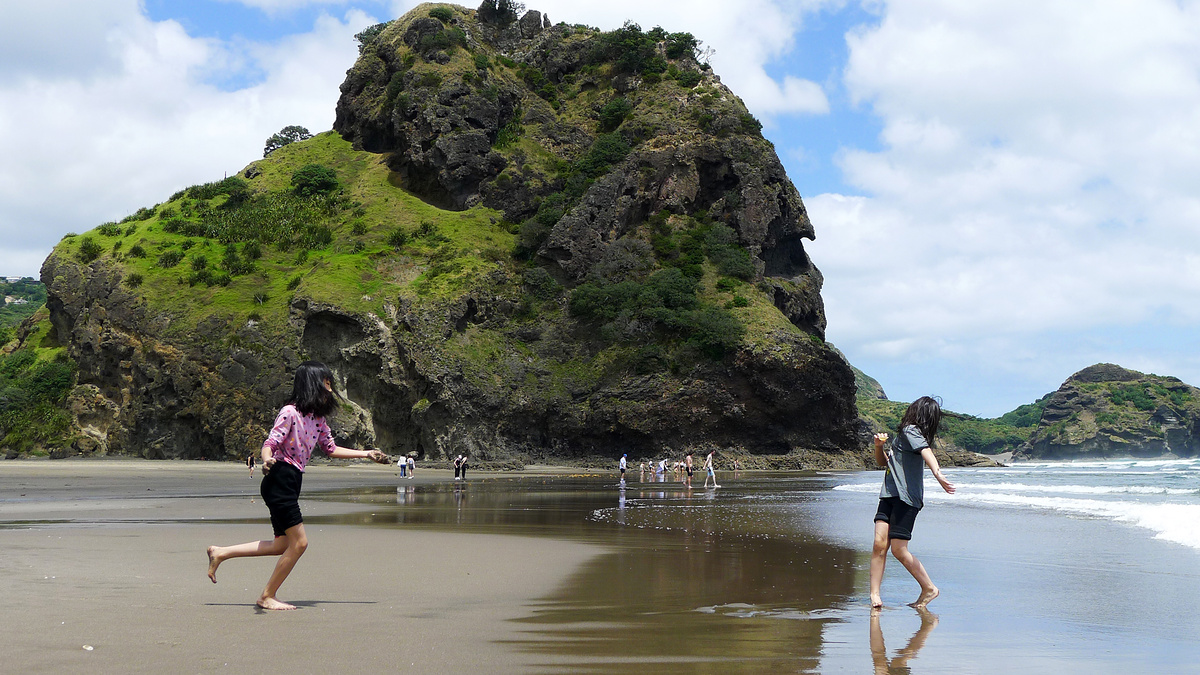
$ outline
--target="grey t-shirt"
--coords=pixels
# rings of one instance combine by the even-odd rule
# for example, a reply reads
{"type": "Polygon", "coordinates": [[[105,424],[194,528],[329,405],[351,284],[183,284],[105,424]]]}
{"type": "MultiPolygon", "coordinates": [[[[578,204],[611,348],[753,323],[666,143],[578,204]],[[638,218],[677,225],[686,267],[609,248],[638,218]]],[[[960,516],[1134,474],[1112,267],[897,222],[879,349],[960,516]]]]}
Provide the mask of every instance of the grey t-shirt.
{"type": "Polygon", "coordinates": [[[920,452],[930,445],[917,427],[910,425],[903,428],[901,433],[894,438],[891,444],[891,452],[887,454],[887,469],[879,498],[898,497],[905,503],[917,508],[923,508],[923,479],[924,461],[920,452]]]}

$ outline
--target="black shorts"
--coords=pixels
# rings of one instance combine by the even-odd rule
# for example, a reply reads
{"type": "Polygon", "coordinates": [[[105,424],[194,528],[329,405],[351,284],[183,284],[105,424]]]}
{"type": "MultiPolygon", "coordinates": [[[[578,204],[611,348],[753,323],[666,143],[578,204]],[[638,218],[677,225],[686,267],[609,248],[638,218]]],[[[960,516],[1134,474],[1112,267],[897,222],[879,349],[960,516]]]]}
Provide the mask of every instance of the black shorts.
{"type": "Polygon", "coordinates": [[[898,497],[880,498],[877,513],[874,518],[874,522],[884,522],[889,524],[889,530],[888,539],[911,540],[913,527],[920,508],[914,507],[904,502],[898,497]]]}
{"type": "Polygon", "coordinates": [[[304,473],[288,462],[276,461],[262,480],[260,487],[260,493],[270,512],[270,518],[275,536],[284,536],[286,530],[303,522],[301,511],[298,502],[304,473]]]}
{"type": "Polygon", "coordinates": [[[691,467],[687,467],[687,474],[689,477],[693,476],[693,468],[691,467]]]}

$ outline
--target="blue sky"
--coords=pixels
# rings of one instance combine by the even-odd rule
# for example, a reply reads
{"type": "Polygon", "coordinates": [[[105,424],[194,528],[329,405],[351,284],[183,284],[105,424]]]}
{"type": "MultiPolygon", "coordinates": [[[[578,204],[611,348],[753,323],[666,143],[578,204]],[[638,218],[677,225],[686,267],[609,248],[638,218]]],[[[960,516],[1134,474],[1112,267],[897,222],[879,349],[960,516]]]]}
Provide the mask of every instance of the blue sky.
{"type": "MultiPolygon", "coordinates": [[[[829,339],[898,400],[936,393],[955,411],[995,416],[1053,390],[1070,374],[1100,360],[1200,383],[1200,163],[1200,5],[1192,0],[1067,0],[1051,3],[1023,0],[712,0],[548,0],[529,4],[555,20],[614,28],[626,20],[692,32],[716,50],[712,66],[760,119],[805,202],[818,236],[807,248],[823,275],[829,339]]],[[[89,0],[0,5],[0,268],[0,273],[34,275],[51,247],[67,232],[79,232],[161,200],[181,187],[235,172],[261,155],[263,139],[289,123],[328,130],[344,73],[356,56],[353,33],[415,7],[413,0],[89,0]]]]}

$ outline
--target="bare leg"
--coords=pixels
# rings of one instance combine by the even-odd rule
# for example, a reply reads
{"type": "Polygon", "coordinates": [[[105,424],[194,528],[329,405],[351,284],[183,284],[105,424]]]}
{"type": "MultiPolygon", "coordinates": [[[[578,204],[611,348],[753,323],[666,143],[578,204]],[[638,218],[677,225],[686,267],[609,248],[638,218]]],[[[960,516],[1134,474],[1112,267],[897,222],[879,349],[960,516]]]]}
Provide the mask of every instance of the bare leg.
{"type": "Polygon", "coordinates": [[[881,584],[886,564],[888,548],[888,536],[890,529],[889,523],[882,521],[876,521],[873,546],[870,563],[870,599],[872,608],[879,608],[883,606],[880,592],[881,584]]]}
{"type": "Polygon", "coordinates": [[[278,559],[276,566],[262,594],[256,604],[260,607],[271,610],[287,610],[298,609],[293,605],[281,602],[275,597],[278,590],[292,570],[296,563],[307,548],[308,542],[302,523],[287,529],[284,536],[277,539],[286,541],[286,547],[278,559]]]}
{"type": "Polygon", "coordinates": [[[870,646],[875,675],[887,675],[890,671],[890,665],[887,656],[884,639],[880,625],[880,609],[874,607],[871,612],[870,623],[870,646]]]}
{"type": "Polygon", "coordinates": [[[272,540],[261,540],[227,547],[209,546],[207,552],[209,561],[208,576],[213,583],[217,583],[216,576],[217,569],[222,562],[230,558],[243,557],[270,556],[282,554],[287,546],[286,537],[277,537],[272,540]]]}
{"type": "Polygon", "coordinates": [[[908,541],[897,539],[891,541],[891,549],[895,558],[901,562],[923,589],[920,595],[910,606],[918,608],[923,608],[939,595],[939,590],[934,584],[921,563],[908,549],[908,541]]]}

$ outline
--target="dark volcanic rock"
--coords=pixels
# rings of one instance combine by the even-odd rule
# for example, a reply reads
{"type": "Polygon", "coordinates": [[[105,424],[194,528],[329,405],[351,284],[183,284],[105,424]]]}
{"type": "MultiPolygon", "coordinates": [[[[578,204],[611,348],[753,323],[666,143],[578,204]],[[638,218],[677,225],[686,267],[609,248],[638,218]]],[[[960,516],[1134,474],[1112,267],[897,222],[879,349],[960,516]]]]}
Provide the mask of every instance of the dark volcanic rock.
{"type": "Polygon", "coordinates": [[[1018,453],[1019,457],[1030,459],[1067,459],[1125,457],[1195,456],[1200,453],[1200,390],[1175,378],[1144,374],[1111,364],[1096,364],[1073,374],[1047,401],[1041,420],[1028,442],[1018,453]]]}
{"type": "MultiPolygon", "coordinates": [[[[301,266],[293,253],[262,264],[261,279],[304,274],[306,286],[274,300],[281,315],[259,323],[257,314],[223,309],[214,287],[192,308],[153,305],[122,282],[128,270],[115,255],[83,266],[63,245],[43,265],[54,329],[79,367],[79,385],[69,402],[79,430],[76,452],[140,454],[147,457],[242,457],[260,444],[273,415],[289,392],[293,367],[307,357],[326,361],[334,370],[345,404],[333,422],[340,442],[441,460],[465,450],[483,462],[516,463],[626,453],[646,457],[668,450],[719,446],[768,465],[785,456],[784,466],[861,466],[868,434],[855,409],[855,376],[846,361],[825,340],[820,274],[802,246],[815,235],[800,197],[746,106],[688,54],[662,74],[617,72],[613,64],[596,59],[599,33],[549,22],[534,11],[507,26],[478,22],[475,12],[455,7],[445,23],[423,5],[363,42],[360,59],[346,75],[334,129],[354,145],[352,165],[361,177],[384,161],[391,175],[356,185],[355,199],[386,201],[387,182],[443,209],[464,210],[479,206],[498,209],[511,224],[491,218],[493,235],[530,244],[515,261],[508,246],[488,259],[469,243],[443,237],[444,247],[421,245],[429,263],[406,278],[389,276],[383,266],[414,269],[380,234],[401,226],[395,222],[363,222],[380,246],[354,258],[349,240],[301,266]],[[667,260],[657,246],[719,246],[744,258],[738,272],[721,272],[709,248],[690,266],[710,315],[742,310],[746,329],[744,342],[712,355],[687,339],[625,317],[603,330],[572,315],[569,292],[585,281],[643,279],[667,260]],[[336,272],[348,278],[395,279],[380,287],[373,310],[351,310],[357,297],[315,299],[304,292],[337,265],[365,265],[336,272]],[[422,270],[491,269],[480,281],[443,295],[427,294],[411,282],[422,270]],[[719,231],[718,245],[684,239],[689,233],[719,231]],[[628,113],[612,120],[613,105],[625,100],[628,113]],[[719,288],[718,278],[737,285],[737,294],[719,288]],[[621,331],[619,340],[597,334],[609,329],[621,331]],[[187,331],[176,326],[190,312],[187,331]]],[[[308,140],[256,162],[253,181],[279,174],[293,152],[297,157],[308,140]]],[[[450,229],[461,218],[488,221],[486,210],[427,216],[450,229]]],[[[383,210],[380,202],[362,204],[361,219],[383,210]]],[[[161,284],[188,283],[163,269],[161,284]]],[[[325,153],[348,146],[317,138],[325,153]]]]}

